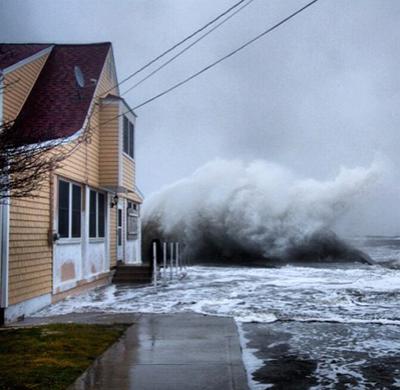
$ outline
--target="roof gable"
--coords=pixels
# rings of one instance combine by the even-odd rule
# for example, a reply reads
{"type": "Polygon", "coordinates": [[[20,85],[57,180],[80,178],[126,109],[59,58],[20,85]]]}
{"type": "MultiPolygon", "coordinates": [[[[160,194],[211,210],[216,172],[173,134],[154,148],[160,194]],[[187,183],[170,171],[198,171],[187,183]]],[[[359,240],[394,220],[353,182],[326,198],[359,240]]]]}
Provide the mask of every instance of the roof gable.
{"type": "Polygon", "coordinates": [[[43,50],[52,46],[51,44],[0,44],[0,69],[4,70],[5,69],[38,53],[43,50]]]}
{"type": "Polygon", "coordinates": [[[83,127],[105,62],[111,46],[110,42],[97,44],[75,45],[55,45],[21,111],[14,124],[15,130],[19,132],[24,142],[33,143],[68,137],[79,131],[83,127]],[[85,78],[85,87],[78,89],[75,78],[74,66],[79,66],[85,78]]]}

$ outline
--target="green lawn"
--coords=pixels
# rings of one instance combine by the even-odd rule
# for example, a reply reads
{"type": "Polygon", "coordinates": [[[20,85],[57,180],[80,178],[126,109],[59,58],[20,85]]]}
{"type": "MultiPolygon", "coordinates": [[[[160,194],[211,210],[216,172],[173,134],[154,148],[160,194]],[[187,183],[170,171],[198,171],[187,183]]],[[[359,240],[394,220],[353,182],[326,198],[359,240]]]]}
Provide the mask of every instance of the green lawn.
{"type": "Polygon", "coordinates": [[[53,390],[64,389],[69,385],[92,363],[94,359],[102,353],[123,334],[128,325],[92,325],[70,324],[54,324],[30,328],[6,329],[0,330],[0,389],[49,389],[53,390]]]}

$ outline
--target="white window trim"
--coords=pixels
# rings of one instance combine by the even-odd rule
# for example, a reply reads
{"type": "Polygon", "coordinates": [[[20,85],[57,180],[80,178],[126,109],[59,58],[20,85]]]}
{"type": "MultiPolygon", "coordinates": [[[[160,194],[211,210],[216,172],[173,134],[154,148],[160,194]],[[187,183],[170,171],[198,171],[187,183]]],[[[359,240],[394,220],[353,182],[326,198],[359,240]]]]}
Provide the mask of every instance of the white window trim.
{"type": "Polygon", "coordinates": [[[93,189],[94,188],[89,188],[89,214],[88,212],[89,218],[89,228],[88,230],[89,242],[93,243],[98,242],[104,242],[106,238],[106,222],[107,224],[106,216],[106,212],[107,200],[108,198],[106,193],[93,189]],[[90,222],[91,212],[90,208],[91,206],[90,195],[91,191],[95,192],[96,196],[96,204],[95,208],[96,214],[95,220],[96,224],[96,236],[91,238],[90,233],[90,222]],[[99,234],[99,224],[98,205],[98,201],[99,195],[100,193],[104,195],[104,237],[100,237],[99,234]]]}
{"type": "Polygon", "coordinates": [[[131,203],[133,205],[137,204],[133,201],[127,200],[126,207],[126,213],[127,215],[129,210],[133,210],[131,212],[137,219],[138,220],[137,231],[136,233],[131,235],[133,237],[129,237],[128,226],[128,215],[126,217],[126,240],[129,241],[134,241],[138,239],[139,235],[139,229],[140,231],[139,224],[139,211],[136,207],[136,209],[132,208],[129,208],[129,203],[131,203]]]}
{"type": "MultiPolygon", "coordinates": [[[[136,135],[135,127],[135,123],[129,119],[126,115],[123,115],[122,124],[122,149],[123,155],[124,155],[132,161],[134,162],[135,160],[135,133],[136,135]],[[124,121],[125,117],[129,124],[133,126],[133,156],[130,156],[128,152],[127,154],[124,149],[125,145],[124,144],[124,138],[125,140],[124,133],[124,121]]],[[[130,132],[128,132],[128,143],[129,141],[129,136],[130,132]]]]}
{"type": "Polygon", "coordinates": [[[135,159],[130,156],[130,155],[125,152],[123,152],[123,155],[133,162],[135,162],[135,159]]]}
{"type": "Polygon", "coordinates": [[[68,237],[60,237],[56,244],[70,244],[81,243],[83,238],[82,231],[82,198],[83,188],[81,184],[62,178],[58,178],[57,187],[57,203],[56,207],[57,213],[57,218],[56,222],[57,232],[59,232],[59,184],[61,180],[69,185],[69,194],[68,227],[68,237]],[[72,237],[72,191],[73,185],[80,187],[81,191],[81,212],[80,237],[72,237]]]}

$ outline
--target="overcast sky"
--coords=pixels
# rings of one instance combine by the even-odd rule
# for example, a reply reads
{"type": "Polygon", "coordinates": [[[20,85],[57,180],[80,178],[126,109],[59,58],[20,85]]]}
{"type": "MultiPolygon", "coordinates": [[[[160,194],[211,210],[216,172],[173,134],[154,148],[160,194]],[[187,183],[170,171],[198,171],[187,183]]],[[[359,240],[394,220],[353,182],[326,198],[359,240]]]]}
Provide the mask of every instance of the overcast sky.
{"type": "MultiPolygon", "coordinates": [[[[393,167],[390,183],[384,183],[379,195],[370,195],[368,211],[354,211],[353,222],[362,218],[368,232],[400,233],[400,190],[398,168],[400,161],[400,26],[400,0],[320,0],[317,4],[247,49],[170,94],[138,110],[137,135],[137,155],[138,185],[146,195],[168,183],[187,175],[204,163],[217,157],[250,160],[262,158],[283,164],[305,177],[328,178],[336,174],[340,166],[369,165],[375,156],[383,156],[393,167]]],[[[113,43],[118,75],[121,80],[152,58],[208,21],[233,4],[232,0],[0,0],[0,40],[4,42],[86,42],[109,41],[113,43]]],[[[222,27],[153,78],[125,96],[130,105],[134,106],[213,61],[305,4],[306,0],[254,0],[251,4],[222,27]]],[[[122,92],[131,84],[127,83],[120,88],[122,92]]]]}

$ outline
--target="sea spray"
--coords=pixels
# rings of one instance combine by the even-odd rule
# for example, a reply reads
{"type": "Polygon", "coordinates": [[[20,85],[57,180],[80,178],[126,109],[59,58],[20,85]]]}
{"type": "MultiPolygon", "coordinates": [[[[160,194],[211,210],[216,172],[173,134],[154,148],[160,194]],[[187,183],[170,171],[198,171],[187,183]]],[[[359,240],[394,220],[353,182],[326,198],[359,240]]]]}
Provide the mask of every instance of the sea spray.
{"type": "Polygon", "coordinates": [[[330,180],[322,181],[300,178],[287,168],[270,162],[260,160],[248,163],[236,160],[216,160],[206,164],[197,170],[190,176],[165,187],[148,197],[143,208],[144,242],[145,249],[154,237],[183,242],[185,254],[196,260],[223,260],[258,259],[262,258],[292,260],[361,260],[358,252],[354,251],[331,231],[333,225],[379,177],[381,166],[375,162],[368,168],[341,168],[336,177],[330,180]]]}

